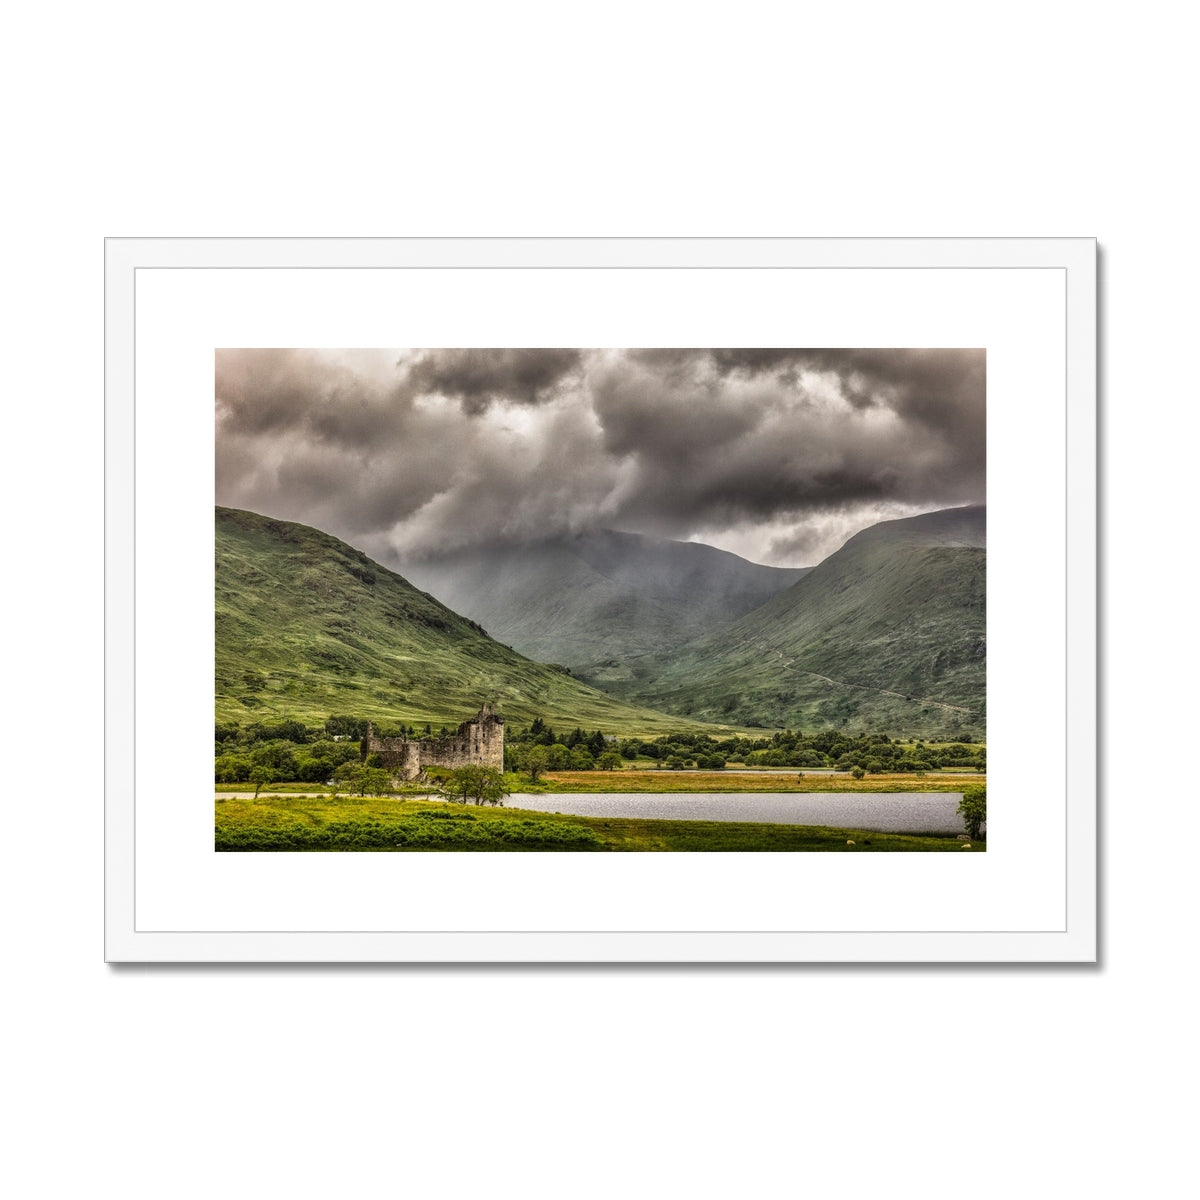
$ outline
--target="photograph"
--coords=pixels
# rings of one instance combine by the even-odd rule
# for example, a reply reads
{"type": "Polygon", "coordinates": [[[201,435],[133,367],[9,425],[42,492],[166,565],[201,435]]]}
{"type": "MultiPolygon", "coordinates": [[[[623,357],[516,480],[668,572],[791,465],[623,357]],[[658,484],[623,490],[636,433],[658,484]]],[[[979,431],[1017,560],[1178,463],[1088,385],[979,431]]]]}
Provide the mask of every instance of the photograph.
{"type": "Polygon", "coordinates": [[[985,852],[987,847],[987,348],[229,348],[215,350],[215,851],[221,852],[985,852]]]}

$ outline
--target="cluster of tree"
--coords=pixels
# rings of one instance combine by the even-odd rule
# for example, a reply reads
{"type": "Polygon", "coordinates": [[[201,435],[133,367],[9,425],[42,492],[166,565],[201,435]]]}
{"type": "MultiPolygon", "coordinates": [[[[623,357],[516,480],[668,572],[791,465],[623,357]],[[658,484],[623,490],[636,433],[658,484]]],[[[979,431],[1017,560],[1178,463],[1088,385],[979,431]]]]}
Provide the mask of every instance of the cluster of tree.
{"type": "Polygon", "coordinates": [[[571,749],[581,746],[587,747],[594,757],[604,752],[612,740],[599,730],[588,733],[579,726],[567,734],[557,734],[542,718],[538,716],[527,729],[508,732],[508,740],[515,744],[551,746],[558,744],[571,749]]]}
{"type": "Polygon", "coordinates": [[[335,716],[322,726],[307,727],[300,721],[286,721],[274,724],[254,723],[244,727],[218,723],[215,727],[215,780],[223,783],[252,782],[259,786],[263,783],[290,781],[323,783],[333,778],[339,766],[360,759],[360,739],[365,735],[367,721],[335,716]]]}
{"type": "Polygon", "coordinates": [[[451,731],[443,723],[436,732],[430,723],[426,723],[422,726],[401,723],[397,725],[375,722],[374,727],[375,734],[381,737],[406,737],[410,740],[428,738],[443,738],[449,736],[451,731]]]}
{"type": "Polygon", "coordinates": [[[696,767],[702,769],[723,769],[727,761],[737,758],[731,750],[735,739],[728,739],[720,742],[708,735],[698,734],[676,733],[649,740],[633,738],[620,740],[617,748],[623,759],[630,760],[649,758],[670,769],[682,769],[686,767],[696,767]]]}
{"type": "Polygon", "coordinates": [[[548,762],[535,761],[542,770],[590,769],[585,756],[574,754],[583,746],[593,756],[595,766],[620,765],[610,757],[613,751],[623,760],[651,759],[668,768],[722,769],[729,762],[778,767],[834,767],[846,770],[859,769],[864,773],[913,772],[950,767],[986,769],[986,750],[968,738],[949,745],[930,745],[921,740],[894,739],[884,734],[855,735],[831,728],[807,734],[788,730],[759,738],[735,737],[720,739],[701,733],[674,733],[651,739],[612,739],[599,732],[586,736],[581,729],[559,738],[541,719],[512,739],[511,769],[527,770],[528,747],[540,744],[548,751],[548,762]],[[564,756],[563,747],[571,751],[571,756],[564,756]]]}
{"type": "Polygon", "coordinates": [[[505,770],[529,773],[534,783],[544,771],[566,771],[613,770],[621,765],[621,757],[614,749],[605,750],[597,758],[587,746],[579,745],[571,749],[561,743],[556,742],[549,745],[517,743],[505,746],[505,770]]]}
{"type": "Polygon", "coordinates": [[[614,740],[598,729],[589,734],[579,727],[566,734],[559,735],[539,717],[528,728],[510,733],[506,741],[505,756],[505,770],[528,772],[535,781],[543,771],[613,769],[622,765],[614,740]]]}
{"type": "Polygon", "coordinates": [[[215,759],[215,780],[224,783],[255,781],[257,773],[263,776],[261,782],[292,781],[323,783],[330,779],[342,764],[359,761],[359,742],[337,742],[326,740],[303,744],[280,740],[272,740],[218,752],[215,759]]]}
{"type": "Polygon", "coordinates": [[[986,769],[986,752],[984,747],[961,742],[942,746],[930,745],[919,739],[907,742],[880,734],[853,736],[826,731],[811,735],[780,735],[780,744],[750,751],[742,760],[748,765],[795,767],[835,767],[842,770],[860,770],[865,773],[920,772],[949,767],[960,767],[982,771],[986,769]]]}
{"type": "MultiPolygon", "coordinates": [[[[942,745],[878,734],[856,735],[830,728],[807,733],[788,730],[757,738],[731,736],[720,740],[704,733],[673,733],[650,739],[618,738],[579,727],[560,735],[539,717],[526,729],[508,731],[504,770],[526,772],[535,780],[545,771],[616,769],[625,761],[649,759],[666,768],[722,769],[729,762],[782,768],[831,767],[865,773],[918,772],[950,767],[986,770],[986,749],[968,738],[942,745]]],[[[336,774],[342,766],[359,762],[368,720],[346,715],[330,717],[322,726],[310,727],[296,720],[245,725],[217,724],[215,728],[215,779],[222,783],[323,782],[348,778],[336,774]]],[[[378,727],[379,734],[414,738],[438,736],[431,726],[398,725],[394,728],[378,727]]],[[[376,756],[365,762],[367,769],[381,769],[376,756]]]]}

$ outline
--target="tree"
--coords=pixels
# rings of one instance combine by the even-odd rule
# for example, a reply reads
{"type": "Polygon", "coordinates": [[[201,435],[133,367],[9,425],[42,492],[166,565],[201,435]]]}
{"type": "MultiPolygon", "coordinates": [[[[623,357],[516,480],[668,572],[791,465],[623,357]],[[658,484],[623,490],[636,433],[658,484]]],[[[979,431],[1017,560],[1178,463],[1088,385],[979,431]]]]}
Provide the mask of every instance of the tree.
{"type": "Polygon", "coordinates": [[[547,749],[541,745],[533,745],[525,756],[524,765],[529,774],[531,783],[536,783],[542,772],[546,770],[549,762],[549,755],[547,749]]]}
{"type": "Polygon", "coordinates": [[[367,720],[345,715],[336,715],[328,718],[325,724],[325,732],[331,737],[342,739],[360,740],[366,736],[367,720]]]}
{"type": "Polygon", "coordinates": [[[215,758],[215,777],[217,782],[225,783],[232,782],[241,782],[249,779],[251,765],[247,757],[231,754],[225,754],[215,758]]]}
{"type": "Polygon", "coordinates": [[[595,761],[586,744],[581,743],[570,749],[569,769],[584,771],[595,769],[595,761]]]}
{"type": "Polygon", "coordinates": [[[985,838],[986,815],[986,785],[974,785],[964,789],[963,797],[958,806],[957,811],[963,818],[967,834],[973,839],[985,838]]]}
{"type": "Polygon", "coordinates": [[[391,781],[388,772],[382,768],[368,766],[361,762],[345,762],[338,767],[334,774],[335,780],[346,785],[348,790],[353,794],[364,796],[369,792],[377,795],[389,790],[391,781]]]}
{"type": "Polygon", "coordinates": [[[258,797],[262,785],[273,781],[275,773],[271,768],[263,765],[253,766],[250,772],[250,782],[254,783],[255,787],[255,797],[258,797]]]}
{"type": "Polygon", "coordinates": [[[329,778],[334,765],[324,758],[297,758],[297,780],[304,782],[323,783],[329,778]]]}
{"type": "Polygon", "coordinates": [[[344,784],[351,793],[357,790],[363,774],[366,768],[360,761],[348,761],[338,766],[333,777],[338,784],[344,784]]]}
{"type": "Polygon", "coordinates": [[[494,768],[476,765],[469,765],[451,770],[443,785],[444,792],[461,800],[462,803],[489,804],[501,804],[506,793],[501,773],[494,768]]]}
{"type": "Polygon", "coordinates": [[[597,765],[600,769],[610,771],[622,767],[622,757],[618,752],[610,750],[602,753],[597,761],[597,765]]]}
{"type": "Polygon", "coordinates": [[[292,743],[276,739],[254,746],[249,755],[252,765],[270,768],[273,773],[273,778],[283,780],[296,778],[296,759],[292,743]]]}

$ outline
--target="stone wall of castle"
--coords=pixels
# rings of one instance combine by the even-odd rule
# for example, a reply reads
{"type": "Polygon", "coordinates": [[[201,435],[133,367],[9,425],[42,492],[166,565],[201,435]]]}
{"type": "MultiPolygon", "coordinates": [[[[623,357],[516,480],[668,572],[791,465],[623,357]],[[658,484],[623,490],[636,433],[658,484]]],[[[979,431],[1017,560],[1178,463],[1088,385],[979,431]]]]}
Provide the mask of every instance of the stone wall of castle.
{"type": "Polygon", "coordinates": [[[363,758],[378,753],[383,767],[402,780],[415,780],[425,768],[432,766],[454,768],[470,765],[481,765],[503,770],[504,752],[504,725],[490,704],[484,704],[476,716],[460,724],[456,733],[442,738],[409,739],[405,737],[387,738],[377,736],[369,724],[362,751],[363,758]]]}

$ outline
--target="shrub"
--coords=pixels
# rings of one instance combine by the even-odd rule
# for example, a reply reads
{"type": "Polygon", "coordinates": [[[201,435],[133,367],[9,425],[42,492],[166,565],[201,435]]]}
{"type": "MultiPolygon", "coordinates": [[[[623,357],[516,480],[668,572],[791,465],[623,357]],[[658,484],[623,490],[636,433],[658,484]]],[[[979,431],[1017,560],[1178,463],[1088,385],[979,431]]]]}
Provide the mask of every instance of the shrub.
{"type": "Polygon", "coordinates": [[[227,821],[222,813],[217,818],[215,848],[220,851],[271,851],[383,849],[481,849],[515,847],[591,850],[603,846],[602,838],[590,828],[566,822],[525,819],[503,819],[480,821],[472,814],[437,810],[392,818],[371,818],[334,822],[324,825],[246,826],[227,821]]]}
{"type": "Polygon", "coordinates": [[[963,797],[958,806],[957,811],[963,818],[967,834],[972,839],[986,838],[986,785],[974,785],[964,789],[963,797]]]}

